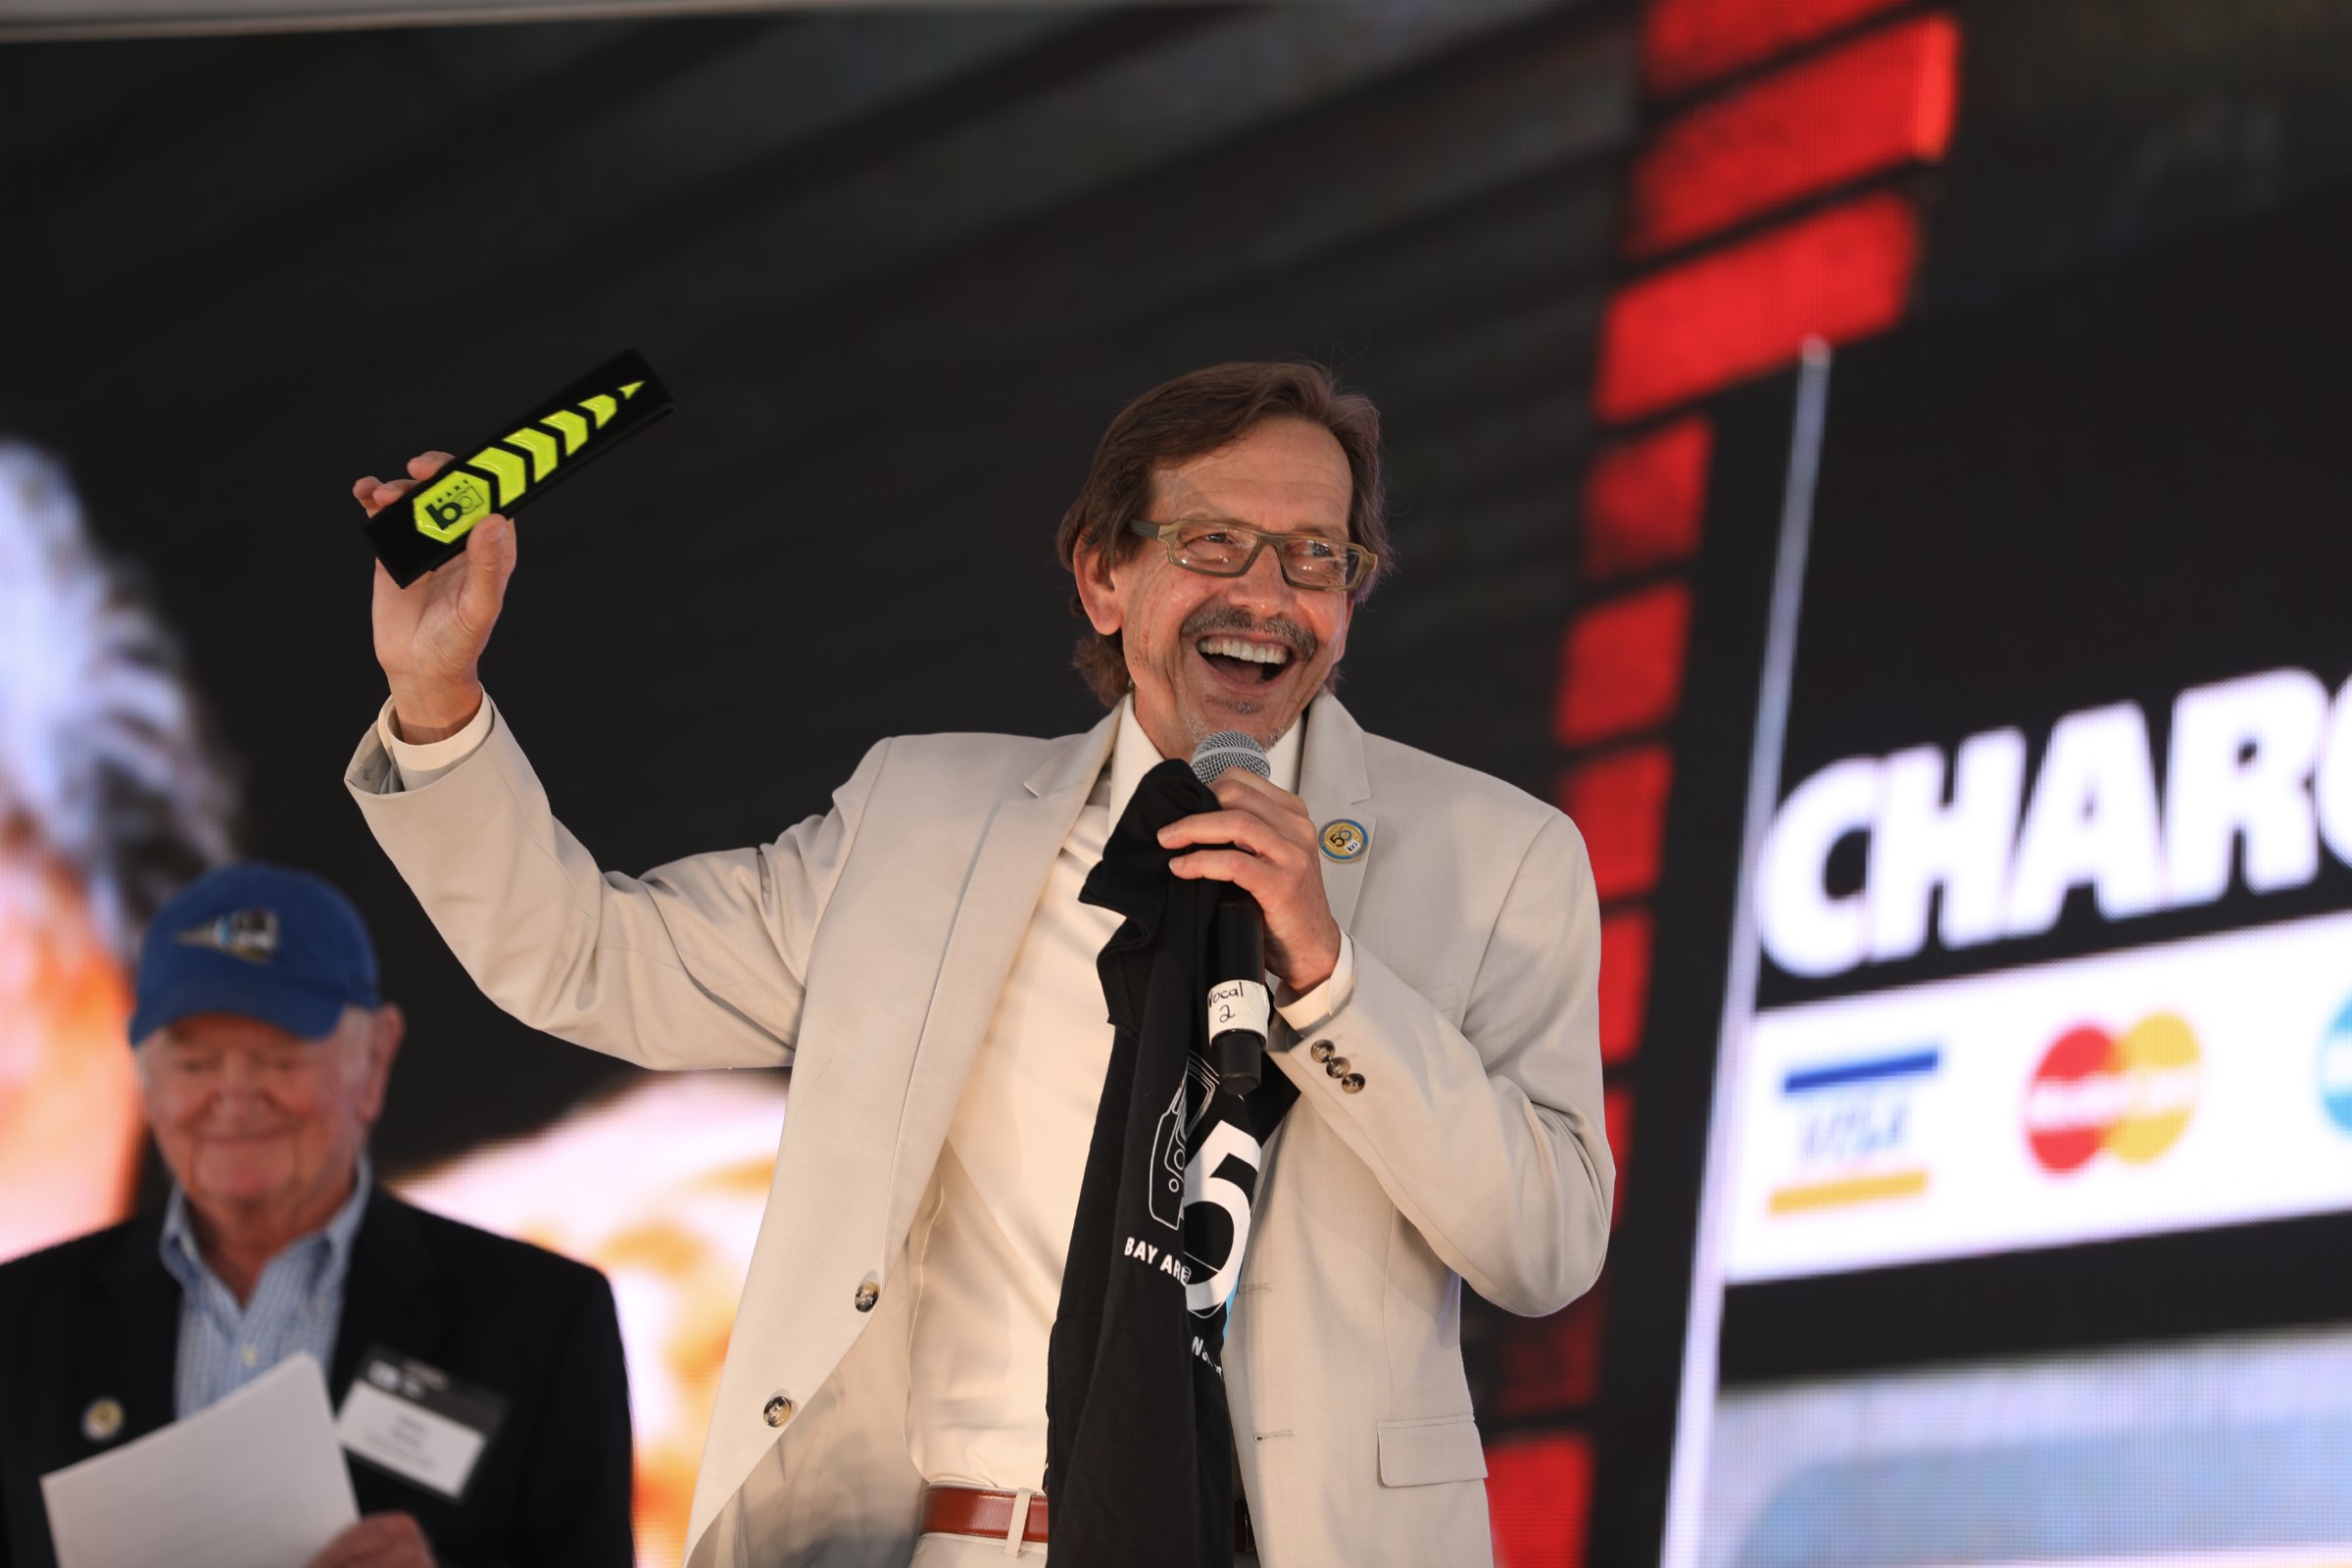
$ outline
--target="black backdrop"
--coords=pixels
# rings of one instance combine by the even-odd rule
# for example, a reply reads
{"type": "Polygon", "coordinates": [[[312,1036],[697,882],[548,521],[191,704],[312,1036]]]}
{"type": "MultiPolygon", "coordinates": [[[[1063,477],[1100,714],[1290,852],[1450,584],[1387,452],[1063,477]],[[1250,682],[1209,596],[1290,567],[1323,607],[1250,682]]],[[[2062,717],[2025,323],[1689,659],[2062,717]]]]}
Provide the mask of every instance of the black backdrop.
{"type": "Polygon", "coordinates": [[[382,693],[366,635],[368,569],[350,480],[473,434],[624,345],[644,349],[678,397],[679,413],[523,519],[520,574],[484,673],[574,830],[616,868],[764,838],[814,809],[878,735],[944,728],[1066,733],[1099,712],[1066,662],[1076,630],[1050,540],[1102,425],[1128,396],[1200,363],[1306,353],[1335,361],[1388,415],[1403,570],[1358,620],[1346,695],[1368,725],[1542,790],[1593,331],[1631,121],[1630,8],[1478,0],[1474,4],[835,14],[13,47],[0,51],[1,429],[34,436],[72,463],[101,538],[144,568],[245,768],[244,848],[331,875],[368,908],[415,1030],[376,1147],[394,1169],[541,1123],[624,1069],[521,1030],[478,998],[372,847],[337,780],[382,693]]]}

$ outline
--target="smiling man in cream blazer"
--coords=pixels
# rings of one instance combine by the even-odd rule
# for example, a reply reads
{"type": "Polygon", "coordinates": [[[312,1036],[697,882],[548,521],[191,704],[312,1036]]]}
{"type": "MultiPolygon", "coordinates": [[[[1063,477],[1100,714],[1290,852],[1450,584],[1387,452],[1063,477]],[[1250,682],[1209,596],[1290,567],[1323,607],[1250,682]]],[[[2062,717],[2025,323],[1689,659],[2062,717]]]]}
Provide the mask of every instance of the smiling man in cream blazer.
{"type": "MultiPolygon", "coordinates": [[[[1514,1312],[1550,1313],[1589,1288],[1602,1261],[1615,1172],[1600,1131],[1596,907],[1583,840],[1559,811],[1493,779],[1365,733],[1325,687],[1386,545],[1377,414],[1311,365],[1218,366],[1149,392],[1114,419],[1058,538],[1092,629],[1078,662],[1111,711],[1082,736],[906,736],[877,743],[823,811],[758,848],[700,856],[634,877],[606,872],[559,823],[509,724],[474,675],[516,560],[512,524],[485,519],[461,559],[404,592],[376,571],[374,640],[393,692],[346,777],[371,828],[477,983],[514,1016],[567,1040],[656,1068],[791,1065],[793,1100],[708,1440],[688,1533],[691,1564],[897,1567],[1045,1556],[1044,1446],[1046,1344],[1111,1033],[1093,959],[1118,920],[1075,896],[1143,772],[1219,730],[1243,729],[1268,749],[1272,780],[1229,770],[1215,785],[1221,808],[1165,829],[1174,874],[1236,882],[1263,906],[1277,1011],[1269,1057],[1300,1094],[1267,1145],[1223,1362],[1239,1470],[1254,1533],[1238,1556],[1275,1567],[1488,1562],[1485,1468],[1457,1342],[1460,1282],[1514,1312]]],[[[413,482],[355,486],[369,512],[397,503],[413,482]]]]}

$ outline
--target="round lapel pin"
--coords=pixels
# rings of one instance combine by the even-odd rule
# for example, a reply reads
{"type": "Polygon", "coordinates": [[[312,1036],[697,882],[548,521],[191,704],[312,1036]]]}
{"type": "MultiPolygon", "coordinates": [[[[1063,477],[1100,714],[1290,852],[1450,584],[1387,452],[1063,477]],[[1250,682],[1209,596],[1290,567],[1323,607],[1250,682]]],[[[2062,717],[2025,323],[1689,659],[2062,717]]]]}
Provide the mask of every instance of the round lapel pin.
{"type": "Polygon", "coordinates": [[[1320,849],[1326,858],[1338,863],[1348,863],[1359,859],[1366,851],[1368,841],[1362,825],[1350,819],[1339,818],[1325,824],[1319,831],[1320,849]]]}
{"type": "Polygon", "coordinates": [[[82,1413],[80,1425],[84,1437],[95,1444],[109,1442],[120,1433],[123,1425],[124,1413],[119,1401],[110,1396],[102,1396],[90,1402],[82,1413]]]}

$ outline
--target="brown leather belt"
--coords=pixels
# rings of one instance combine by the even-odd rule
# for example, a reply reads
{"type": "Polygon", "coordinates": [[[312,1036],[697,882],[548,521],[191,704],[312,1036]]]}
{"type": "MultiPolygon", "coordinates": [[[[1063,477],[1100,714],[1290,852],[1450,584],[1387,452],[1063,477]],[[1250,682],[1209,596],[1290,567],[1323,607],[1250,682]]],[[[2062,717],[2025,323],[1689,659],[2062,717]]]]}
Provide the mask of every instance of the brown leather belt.
{"type": "MultiPolygon", "coordinates": [[[[1014,1493],[963,1487],[935,1485],[927,1488],[922,1500],[920,1531],[926,1534],[954,1534],[1003,1541],[1008,1539],[1018,1498],[1014,1493]]],[[[1032,1494],[1021,1538],[1024,1542],[1041,1544],[1049,1542],[1049,1503],[1043,1494],[1032,1494]]],[[[1235,1497],[1235,1550],[1255,1552],[1254,1535],[1245,1498],[1235,1497]]]]}

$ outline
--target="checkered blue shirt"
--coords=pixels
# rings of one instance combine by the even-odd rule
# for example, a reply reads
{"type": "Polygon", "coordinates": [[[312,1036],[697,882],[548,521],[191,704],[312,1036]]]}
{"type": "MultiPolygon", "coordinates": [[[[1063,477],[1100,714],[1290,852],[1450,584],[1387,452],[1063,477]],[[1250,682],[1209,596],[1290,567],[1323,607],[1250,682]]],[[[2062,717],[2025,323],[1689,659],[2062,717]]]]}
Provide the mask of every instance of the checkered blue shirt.
{"type": "Polygon", "coordinates": [[[176,1415],[184,1419],[260,1377],[289,1355],[307,1351],[325,1373],[331,1364],[351,1249],[372,1183],[371,1167],[364,1152],[359,1159],[353,1193],[322,1229],[294,1241],[270,1259],[244,1307],[204,1262],[192,1228],[184,1195],[175,1184],[170,1199],[160,1244],[162,1262],[182,1288],[175,1383],[176,1415]]]}

